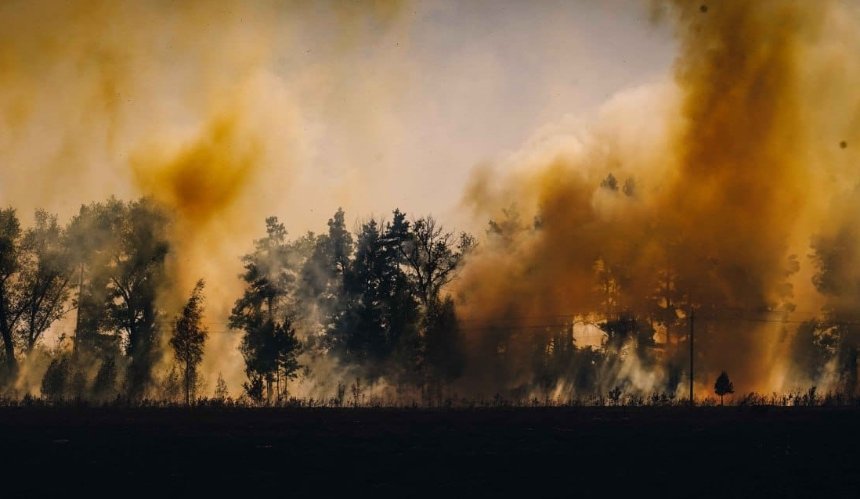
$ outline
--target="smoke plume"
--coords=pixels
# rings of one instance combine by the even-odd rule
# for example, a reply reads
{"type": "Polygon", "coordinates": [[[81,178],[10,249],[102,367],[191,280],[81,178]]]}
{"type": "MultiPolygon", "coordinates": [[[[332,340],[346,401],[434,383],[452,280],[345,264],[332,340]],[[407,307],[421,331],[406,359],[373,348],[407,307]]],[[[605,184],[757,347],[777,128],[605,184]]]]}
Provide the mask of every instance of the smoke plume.
{"type": "MultiPolygon", "coordinates": [[[[317,51],[319,60],[333,61],[385,30],[400,16],[400,2],[357,4],[298,2],[119,2],[87,0],[74,2],[6,2],[0,9],[0,156],[5,170],[0,187],[0,201],[13,204],[25,217],[39,206],[68,219],[82,203],[112,195],[122,198],[148,196],[167,207],[173,217],[167,284],[159,301],[168,315],[176,313],[198,278],[206,278],[211,336],[203,366],[204,376],[213,380],[221,370],[235,388],[243,378],[237,346],[238,336],[226,329],[226,317],[241,288],[237,276],[241,270],[240,255],[246,252],[267,214],[283,204],[311,138],[297,95],[327,100],[325,80],[337,76],[303,61],[292,71],[279,71],[285,55],[317,51]],[[304,32],[305,26],[323,25],[338,35],[325,37],[304,32]]],[[[291,217],[296,222],[308,215],[304,213],[291,217]]],[[[343,70],[332,64],[331,73],[343,70]]]]}
{"type": "MultiPolygon", "coordinates": [[[[501,176],[486,168],[476,173],[464,201],[480,216],[496,220],[494,235],[470,263],[457,292],[478,324],[469,334],[471,345],[497,345],[514,361],[507,374],[510,386],[529,383],[528,350],[541,325],[579,320],[596,311],[605,320],[627,311],[648,319],[678,339],[687,333],[675,324],[693,308],[697,314],[697,389],[704,396],[719,370],[728,369],[747,390],[787,390],[785,354],[788,319],[816,315],[809,244],[817,231],[833,222],[828,199],[856,183],[858,97],[850,91],[857,77],[856,49],[857,7],[838,2],[729,1],[700,3],[680,2],[655,5],[655,13],[672,21],[680,47],[672,89],[655,86],[621,96],[607,106],[596,123],[576,133],[539,137],[512,160],[516,172],[501,176]]],[[[664,345],[666,358],[685,356],[679,342],[664,345]]],[[[487,359],[477,359],[473,373],[487,372],[487,359]]],[[[657,368],[648,379],[667,378],[667,372],[657,368]]],[[[629,374],[634,384],[643,373],[629,374]]]]}
{"type": "MultiPolygon", "coordinates": [[[[467,366],[456,388],[466,395],[539,386],[534,351],[563,349],[557,333],[566,327],[583,347],[611,321],[634,316],[656,332],[655,354],[643,355],[646,337],[616,345],[619,354],[587,382],[603,393],[622,383],[642,392],[674,389],[685,369],[689,313],[696,316],[697,391],[707,394],[717,373],[726,369],[742,391],[779,391],[816,380],[797,373],[789,356],[798,322],[847,316],[860,305],[860,252],[855,225],[860,153],[860,6],[853,2],[786,0],[654,1],[654,21],[673,30],[678,48],[672,80],[626,90],[609,99],[592,120],[572,120],[547,126],[506,160],[475,169],[463,198],[474,220],[494,222],[453,286],[468,350],[467,366]]],[[[113,195],[125,199],[146,195],[167,208],[172,216],[166,285],[158,300],[168,315],[177,311],[198,279],[206,279],[210,339],[201,372],[211,383],[221,370],[234,391],[244,379],[237,335],[226,328],[226,319],[241,290],[239,258],[262,233],[264,216],[279,214],[289,228],[315,223],[338,204],[394,190],[409,172],[389,168],[367,173],[385,152],[412,147],[427,155],[419,133],[412,142],[401,140],[392,110],[413,95],[403,89],[422,83],[379,61],[399,58],[410,40],[405,5],[398,2],[80,1],[6,1],[0,7],[0,200],[26,216],[39,206],[68,219],[83,203],[113,195]],[[324,134],[333,135],[331,152],[315,149],[324,134]],[[323,166],[311,177],[307,164],[323,166]],[[343,181],[323,181],[329,172],[343,181]]],[[[326,397],[339,367],[324,359],[311,372],[308,393],[326,397]]],[[[424,116],[410,117],[435,124],[430,103],[424,116]]],[[[570,388],[559,383],[552,392],[561,398],[570,388]]],[[[461,65],[472,67],[469,50],[461,65]]],[[[584,376],[577,366],[570,378],[584,376]]]]}

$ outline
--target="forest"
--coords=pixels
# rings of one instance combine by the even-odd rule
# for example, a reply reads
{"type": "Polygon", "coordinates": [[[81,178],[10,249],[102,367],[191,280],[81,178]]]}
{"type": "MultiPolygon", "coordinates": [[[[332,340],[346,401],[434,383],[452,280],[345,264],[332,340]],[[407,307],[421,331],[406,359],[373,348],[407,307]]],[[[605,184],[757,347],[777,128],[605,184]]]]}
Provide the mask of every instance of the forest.
{"type": "MultiPolygon", "coordinates": [[[[635,309],[627,305],[623,267],[595,259],[590,287],[596,306],[575,315],[531,318],[502,315],[492,321],[462,316],[469,303],[457,281],[471,260],[491,251],[505,251],[518,231],[542,231],[540,218],[527,227],[513,208],[489,223],[480,238],[447,230],[431,216],[412,218],[395,209],[388,220],[369,218],[351,231],[343,209],[332,214],[325,231],[289,238],[284,224],[275,217],[266,217],[262,237],[249,243],[250,252],[242,257],[242,294],[236,297],[224,328],[206,316],[206,276],[201,276],[190,294],[176,301],[176,285],[170,269],[172,219],[168,209],[148,197],[126,202],[114,198],[86,205],[64,225],[48,212],[37,210],[31,226],[23,227],[14,208],[0,210],[0,319],[3,394],[8,403],[35,397],[47,403],[235,403],[245,405],[399,406],[410,405],[676,405],[685,401],[690,366],[689,337],[693,319],[698,321],[700,349],[712,348],[723,330],[764,322],[791,329],[790,369],[807,382],[783,393],[758,394],[742,389],[734,401],[740,404],[811,405],[851,403],[857,390],[857,326],[849,311],[831,307],[814,320],[789,320],[793,305],[757,313],[692,304],[679,276],[664,268],[653,272],[652,294],[635,309]],[[233,334],[244,365],[244,380],[231,391],[219,370],[202,375],[200,365],[211,334],[233,334]],[[22,386],[23,371],[35,371],[36,389],[22,386]]],[[[839,245],[822,244],[816,248],[814,285],[824,294],[842,292],[839,245]]],[[[611,174],[595,188],[630,195],[611,174]]],[[[716,403],[706,386],[699,403],[716,403]]]]}
{"type": "Polygon", "coordinates": [[[860,403],[860,0],[183,0],[0,0],[0,494],[4,497],[129,495],[133,496],[586,497],[856,497],[860,479],[856,432],[860,403]]]}
{"type": "MultiPolygon", "coordinates": [[[[49,399],[136,400],[145,399],[190,400],[199,396],[197,374],[208,332],[203,316],[205,279],[199,281],[179,313],[172,317],[161,306],[172,279],[165,265],[171,250],[167,227],[171,220],[166,210],[148,198],[127,202],[112,199],[84,206],[66,226],[60,226],[56,216],[38,210],[32,227],[22,228],[14,208],[0,211],[3,271],[0,292],[4,387],[12,391],[21,359],[41,354],[49,359],[41,383],[41,395],[49,399]],[[73,324],[71,336],[61,336],[53,349],[41,351],[43,335],[61,320],[73,324]],[[166,373],[157,372],[170,356],[166,373]]],[[[299,359],[325,355],[361,371],[352,389],[384,377],[399,385],[437,387],[455,380],[462,371],[462,340],[452,297],[442,294],[443,287],[452,280],[474,242],[470,235],[445,232],[431,216],[410,221],[396,209],[390,222],[367,221],[354,236],[347,227],[342,209],[329,220],[327,233],[287,240],[285,226],[274,217],[265,219],[265,236],[253,242],[253,251],[243,257],[245,292],[237,298],[229,319],[229,328],[241,336],[240,350],[245,363],[244,395],[255,403],[271,403],[286,396],[289,381],[308,369],[299,359]]],[[[227,397],[225,381],[217,379],[214,397],[227,397]]],[[[344,386],[334,396],[343,404],[344,386]]]]}
{"type": "MultiPolygon", "coordinates": [[[[463,44],[475,43],[502,73],[470,73],[484,63],[456,59],[440,34],[459,16],[461,6],[387,4],[306,6],[240,2],[226,10],[126,3],[90,12],[89,4],[57,5],[56,24],[45,25],[43,7],[9,9],[0,36],[9,50],[0,159],[0,396],[5,402],[157,404],[319,405],[330,406],[608,405],[750,404],[803,405],[854,403],[858,392],[860,273],[857,95],[858,9],[843,2],[673,2],[637,6],[513,5],[489,16],[525,34],[513,44],[490,22],[491,45],[460,25],[463,44]],[[594,62],[626,70],[620,60],[651,56],[650,46],[664,54],[613,84],[597,75],[590,106],[554,100],[581,91],[572,82],[594,62]],[[579,44],[569,26],[612,40],[586,64],[558,48],[579,44]],[[532,15],[558,22],[538,50],[527,43],[548,27],[532,15]],[[588,15],[620,27],[617,36],[594,32],[588,15]],[[532,71],[510,61],[511,49],[543,69],[532,71]],[[523,88],[543,98],[519,102],[523,88]],[[461,85],[473,94],[438,93],[461,85]],[[54,40],[81,40],[63,49],[54,40]]],[[[480,25],[490,14],[479,8],[466,16],[480,25]]]]}

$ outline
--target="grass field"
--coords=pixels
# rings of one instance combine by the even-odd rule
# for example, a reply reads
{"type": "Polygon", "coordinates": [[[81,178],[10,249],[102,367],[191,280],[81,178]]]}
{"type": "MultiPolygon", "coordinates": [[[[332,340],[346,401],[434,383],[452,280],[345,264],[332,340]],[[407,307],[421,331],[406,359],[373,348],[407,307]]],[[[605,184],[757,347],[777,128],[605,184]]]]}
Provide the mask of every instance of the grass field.
{"type": "Polygon", "coordinates": [[[547,496],[733,497],[857,497],[860,492],[860,460],[858,455],[860,410],[852,408],[603,408],[492,409],[460,410],[350,409],[306,409],[52,408],[0,408],[1,489],[18,496],[65,494],[182,496],[189,494],[241,495],[266,491],[279,497],[344,495],[351,496],[524,497],[547,496]]]}

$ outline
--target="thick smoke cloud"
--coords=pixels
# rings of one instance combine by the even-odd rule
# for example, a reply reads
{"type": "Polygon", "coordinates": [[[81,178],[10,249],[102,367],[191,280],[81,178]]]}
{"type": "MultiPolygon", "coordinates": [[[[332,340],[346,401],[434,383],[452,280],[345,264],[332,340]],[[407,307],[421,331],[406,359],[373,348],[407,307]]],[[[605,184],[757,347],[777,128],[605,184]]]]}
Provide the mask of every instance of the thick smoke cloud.
{"type": "MultiPolygon", "coordinates": [[[[306,154],[308,116],[303,116],[296,95],[326,100],[324,81],[336,77],[336,65],[329,71],[304,62],[293,72],[279,71],[285,54],[305,53],[304,45],[312,46],[322,60],[334,60],[394,25],[402,9],[399,2],[350,3],[330,2],[119,2],[87,0],[75,2],[7,2],[0,6],[0,156],[6,170],[0,185],[0,202],[14,205],[25,217],[39,206],[68,219],[83,203],[113,195],[122,198],[149,196],[167,207],[173,217],[168,271],[169,283],[161,293],[161,304],[167,314],[175,313],[198,278],[206,277],[210,304],[207,313],[213,333],[204,362],[204,376],[214,381],[220,369],[235,388],[243,377],[235,336],[224,325],[233,299],[239,292],[240,256],[258,231],[262,219],[288,195],[297,167],[306,154]],[[304,33],[305,25],[322,25],[337,35],[323,37],[304,33]]],[[[60,325],[68,335],[71,325],[60,325]]]]}
{"type": "MultiPolygon", "coordinates": [[[[790,390],[785,352],[790,325],[783,321],[818,315],[811,277],[815,267],[809,244],[818,230],[832,221],[827,199],[856,183],[856,147],[846,147],[857,134],[858,97],[849,90],[856,82],[857,37],[845,27],[858,24],[857,6],[834,2],[731,2],[658,4],[654,11],[673,24],[681,47],[675,68],[675,89],[649,89],[608,106],[597,123],[568,138],[542,138],[511,161],[525,163],[516,173],[500,179],[489,170],[478,171],[464,201],[481,216],[510,221],[500,210],[515,205],[521,214],[519,224],[508,224],[504,237],[494,237],[470,265],[457,293],[480,324],[505,324],[501,327],[476,327],[471,334],[475,351],[488,344],[515,351],[508,381],[512,386],[530,382],[527,352],[536,330],[527,325],[571,321],[596,311],[602,319],[626,311],[669,326],[669,334],[686,335],[671,323],[694,307],[699,315],[697,390],[704,396],[720,369],[728,369],[746,390],[790,390]],[[833,71],[838,60],[842,74],[833,71]]],[[[658,367],[648,375],[651,381],[666,380],[667,373],[658,367]]],[[[485,372],[487,359],[476,359],[475,375],[485,372]]],[[[680,346],[667,345],[666,356],[680,355],[680,346]]]]}
{"type": "MultiPolygon", "coordinates": [[[[476,220],[497,222],[453,287],[471,354],[458,390],[476,395],[537,384],[531,352],[563,323],[576,322],[575,334],[594,332],[593,324],[629,312],[653,324],[665,344],[657,363],[629,355],[599,372],[598,388],[604,392],[623,379],[640,391],[669,389],[684,354],[687,315],[692,306],[698,317],[699,391],[706,394],[717,372],[726,368],[743,390],[785,390],[809,381],[788,360],[797,322],[829,316],[847,317],[857,304],[860,257],[854,225],[860,138],[860,101],[855,88],[860,75],[860,6],[847,1],[727,1],[713,2],[654,2],[655,18],[674,29],[679,48],[672,81],[631,90],[611,98],[592,122],[547,126],[505,164],[477,169],[464,197],[476,220]]],[[[370,176],[358,167],[347,185],[318,185],[321,194],[290,192],[318,134],[333,130],[363,161],[376,157],[386,141],[396,142],[385,114],[369,112],[408,85],[397,71],[379,72],[347,60],[346,54],[367,49],[381,59],[392,57],[409,36],[376,44],[387,32],[407,25],[400,2],[89,2],[5,2],[0,10],[0,167],[14,173],[1,176],[0,199],[26,214],[41,206],[68,218],[85,202],[114,194],[121,198],[151,196],[173,214],[167,285],[160,297],[165,312],[174,313],[198,278],[206,278],[211,339],[202,370],[211,382],[222,369],[232,388],[244,380],[236,340],[223,324],[239,292],[240,256],[260,234],[263,219],[289,195],[349,199],[362,197],[362,186],[395,184],[399,171],[370,176]],[[315,115],[301,108],[300,96],[320,106],[315,115]],[[309,35],[301,30],[322,29],[327,36],[309,35]]],[[[337,368],[319,363],[315,375],[322,378],[337,368]]],[[[287,213],[288,228],[310,215],[287,213]]]]}

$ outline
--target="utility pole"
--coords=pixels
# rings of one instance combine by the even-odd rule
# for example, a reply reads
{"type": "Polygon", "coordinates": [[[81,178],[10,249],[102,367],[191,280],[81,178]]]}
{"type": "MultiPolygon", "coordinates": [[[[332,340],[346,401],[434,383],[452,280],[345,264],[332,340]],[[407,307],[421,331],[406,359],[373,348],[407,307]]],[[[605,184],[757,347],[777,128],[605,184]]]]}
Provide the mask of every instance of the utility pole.
{"type": "Polygon", "coordinates": [[[692,303],[690,307],[689,334],[689,361],[690,365],[689,382],[689,400],[691,408],[695,405],[694,398],[694,382],[693,384],[694,376],[694,312],[692,303]]]}

